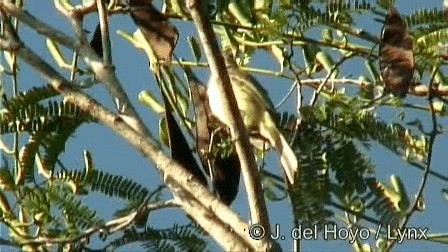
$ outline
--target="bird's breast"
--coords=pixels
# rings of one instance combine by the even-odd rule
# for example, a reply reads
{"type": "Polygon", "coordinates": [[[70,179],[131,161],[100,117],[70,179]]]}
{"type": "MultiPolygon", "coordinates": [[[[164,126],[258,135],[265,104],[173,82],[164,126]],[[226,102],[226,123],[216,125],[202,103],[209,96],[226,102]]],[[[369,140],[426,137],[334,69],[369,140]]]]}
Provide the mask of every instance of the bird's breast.
{"type": "Polygon", "coordinates": [[[222,95],[219,91],[217,87],[216,80],[212,79],[209,83],[207,91],[208,98],[211,111],[216,118],[222,122],[227,125],[229,124],[228,120],[226,120],[224,109],[222,104],[221,99],[223,99],[222,95]]]}

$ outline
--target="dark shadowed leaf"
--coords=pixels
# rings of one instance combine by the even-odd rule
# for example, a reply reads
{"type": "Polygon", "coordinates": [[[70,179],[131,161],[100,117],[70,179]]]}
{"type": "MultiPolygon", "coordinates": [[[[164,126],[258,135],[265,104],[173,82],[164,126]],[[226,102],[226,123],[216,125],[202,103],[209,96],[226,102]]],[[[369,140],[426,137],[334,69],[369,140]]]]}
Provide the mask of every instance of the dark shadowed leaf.
{"type": "Polygon", "coordinates": [[[97,54],[98,56],[102,58],[103,57],[103,53],[102,42],[101,33],[100,24],[98,24],[95,29],[94,33],[90,42],[90,45],[97,54]]]}
{"type": "Polygon", "coordinates": [[[187,39],[191,49],[194,57],[197,63],[198,62],[201,60],[201,50],[200,46],[194,37],[188,36],[187,39]]]}
{"type": "Polygon", "coordinates": [[[170,64],[173,52],[179,36],[176,27],[170,24],[167,17],[153,6],[149,4],[143,4],[148,1],[131,1],[131,17],[140,30],[153,51],[159,62],[163,64],[170,64]]]}
{"type": "MultiPolygon", "coordinates": [[[[195,110],[197,137],[197,147],[201,162],[206,173],[210,176],[209,166],[208,164],[210,159],[212,162],[212,181],[214,190],[217,195],[225,204],[230,205],[235,199],[239,189],[240,171],[240,164],[239,159],[235,151],[230,152],[223,155],[215,155],[213,158],[209,151],[210,137],[211,133],[215,127],[209,125],[217,125],[219,122],[212,117],[209,105],[205,86],[201,84],[194,74],[192,73],[190,69],[186,68],[186,73],[191,92],[195,110]]],[[[216,148],[217,143],[221,142],[227,135],[220,133],[216,133],[214,137],[213,144],[214,148],[216,148]]]]}
{"type": "Polygon", "coordinates": [[[164,92],[161,93],[163,97],[165,105],[165,114],[166,122],[168,130],[168,134],[170,145],[172,157],[175,160],[190,171],[204,186],[207,186],[207,181],[199,166],[194,157],[192,151],[185,138],[172,113],[172,109],[170,104],[164,92]]]}
{"type": "Polygon", "coordinates": [[[214,175],[212,183],[214,188],[215,192],[218,196],[225,204],[229,205],[233,202],[237,195],[239,187],[240,173],[240,164],[238,156],[235,151],[227,156],[219,156],[215,158],[214,163],[213,175],[214,175]]]}

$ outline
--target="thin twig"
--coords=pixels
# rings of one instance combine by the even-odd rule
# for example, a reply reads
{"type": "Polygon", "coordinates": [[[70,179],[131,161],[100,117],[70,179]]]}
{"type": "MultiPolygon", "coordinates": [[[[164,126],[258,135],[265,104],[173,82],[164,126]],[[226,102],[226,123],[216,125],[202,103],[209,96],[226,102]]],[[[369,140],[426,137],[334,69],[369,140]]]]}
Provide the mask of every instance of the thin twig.
{"type": "Polygon", "coordinates": [[[70,77],[70,81],[73,82],[75,81],[77,71],[78,59],[78,54],[75,50],[73,53],[72,63],[71,66],[70,77]]]}
{"type": "MultiPolygon", "coordinates": [[[[297,86],[297,101],[296,110],[298,117],[300,114],[300,110],[303,105],[303,91],[302,93],[303,85],[300,76],[301,73],[295,68],[293,62],[293,58],[295,53],[294,46],[294,40],[289,38],[288,44],[290,53],[287,55],[286,59],[288,63],[289,69],[293,74],[295,81],[293,86],[297,86]]],[[[293,252],[301,252],[301,239],[293,239],[293,252]]],[[[296,120],[296,123],[294,127],[294,133],[291,139],[295,141],[299,133],[300,123],[301,125],[301,120],[296,120]]],[[[287,23],[286,31],[289,31],[290,23],[287,23]]],[[[291,206],[292,215],[294,216],[294,206],[291,206]]],[[[297,226],[297,220],[293,221],[293,222],[296,228],[297,226]]],[[[288,195],[290,197],[293,195],[289,192],[288,195]]],[[[294,202],[291,197],[291,202],[294,202]]],[[[292,29],[295,30],[295,28],[292,29]]],[[[293,11],[294,13],[294,8],[293,11]]]]}
{"type": "Polygon", "coordinates": [[[80,234],[74,237],[56,238],[44,237],[40,237],[32,239],[25,239],[21,241],[21,245],[24,245],[55,244],[74,243],[86,238],[90,237],[96,233],[104,233],[111,234],[115,232],[120,231],[124,229],[133,224],[135,220],[141,212],[145,211],[152,211],[167,208],[177,207],[177,204],[171,200],[164,202],[151,203],[142,208],[137,211],[133,211],[125,216],[115,218],[107,222],[103,225],[97,227],[93,227],[88,229],[80,234]]]}
{"type": "MultiPolygon", "coordinates": [[[[274,106],[276,110],[277,109],[280,108],[287,100],[298,85],[298,81],[296,80],[291,86],[287,93],[284,96],[278,103],[274,106]]],[[[300,96],[301,98],[301,95],[300,96]]]]}
{"type": "MultiPolygon", "coordinates": [[[[293,44],[295,46],[302,46],[306,44],[313,44],[328,47],[345,50],[349,51],[356,55],[365,57],[366,56],[377,57],[374,55],[372,55],[371,50],[367,48],[357,47],[348,46],[347,44],[342,42],[337,44],[330,42],[316,40],[311,38],[294,36],[285,36],[289,39],[294,39],[293,44]]],[[[235,40],[242,45],[253,47],[264,47],[276,45],[279,46],[283,46],[285,41],[281,40],[274,41],[260,42],[250,41],[246,39],[235,36],[235,40]]]]}
{"type": "Polygon", "coordinates": [[[4,140],[0,138],[0,150],[6,153],[7,154],[14,154],[14,150],[12,148],[8,148],[7,144],[3,141],[4,140]]]}
{"type": "MultiPolygon", "coordinates": [[[[16,183],[18,185],[22,185],[24,182],[24,177],[25,175],[22,167],[20,162],[19,143],[20,132],[14,132],[14,138],[13,145],[14,155],[16,183]]],[[[11,23],[11,18],[5,13],[3,9],[0,9],[0,13],[2,24],[4,28],[4,33],[1,35],[5,36],[16,37],[18,33],[18,29],[19,21],[16,17],[14,20],[14,24],[11,23]]],[[[13,97],[17,97],[19,88],[18,83],[18,57],[14,52],[10,52],[12,55],[12,61],[13,59],[12,67],[13,97]]],[[[28,223],[28,217],[25,213],[23,206],[19,206],[18,221],[22,223],[28,223]]],[[[23,234],[28,234],[29,230],[28,226],[23,226],[17,227],[18,235],[23,234]]],[[[14,191],[15,198],[20,198],[19,193],[14,191]]]]}
{"type": "Polygon", "coordinates": [[[380,41],[380,39],[376,36],[370,33],[369,33],[362,29],[358,29],[350,27],[337,23],[330,23],[329,26],[333,28],[349,34],[354,36],[365,40],[373,43],[378,44],[380,41]]]}
{"type": "MultiPolygon", "coordinates": [[[[435,171],[429,170],[429,175],[433,176],[433,177],[438,179],[445,183],[448,182],[448,176],[447,176],[435,171]]],[[[409,164],[414,167],[422,171],[425,171],[426,167],[427,166],[424,166],[415,162],[410,162],[408,161],[409,164]]]]}
{"type": "Polygon", "coordinates": [[[339,66],[343,64],[345,61],[353,56],[353,54],[348,55],[350,56],[345,56],[335,64],[333,66],[329,73],[327,75],[324,81],[325,82],[322,82],[314,93],[312,98],[310,102],[310,106],[314,106],[317,101],[318,98],[323,89],[326,85],[332,74],[337,70],[339,66]]]}
{"type": "Polygon", "coordinates": [[[96,0],[97,4],[99,19],[100,26],[101,30],[102,48],[103,54],[103,61],[105,65],[111,66],[112,64],[111,44],[110,40],[109,31],[109,26],[107,9],[105,1],[101,0],[96,0]]]}
{"type": "MultiPolygon", "coordinates": [[[[305,86],[313,88],[318,88],[323,82],[327,81],[325,86],[330,85],[341,84],[352,84],[360,86],[361,88],[365,86],[373,85],[373,83],[363,80],[359,79],[341,78],[336,79],[330,78],[314,78],[310,79],[301,79],[301,83],[305,86]]],[[[286,79],[295,80],[295,75],[287,74],[282,72],[265,69],[246,67],[241,67],[241,70],[247,71],[253,73],[261,74],[271,76],[278,77],[286,79]]],[[[409,91],[409,95],[420,97],[427,97],[429,92],[428,85],[424,84],[413,86],[409,91]]],[[[439,85],[432,88],[433,96],[439,98],[443,97],[448,96],[448,87],[446,86],[439,85]]],[[[208,63],[202,62],[195,62],[183,61],[180,63],[176,61],[173,61],[174,64],[182,64],[186,66],[193,66],[205,68],[209,67],[208,63]]]]}
{"type": "MultiPolygon", "coordinates": [[[[361,219],[363,219],[368,222],[372,224],[377,226],[381,222],[371,217],[361,213],[357,212],[356,211],[352,209],[341,205],[335,202],[332,201],[328,204],[336,208],[345,212],[347,212],[353,215],[355,215],[361,219]]],[[[271,178],[277,182],[281,184],[284,182],[284,178],[275,174],[265,171],[263,171],[263,175],[271,178]]]]}
{"type": "MultiPolygon", "coordinates": [[[[331,42],[315,40],[302,35],[304,34],[291,33],[293,34],[285,33],[281,33],[280,36],[283,40],[272,41],[264,43],[253,42],[253,46],[260,46],[262,47],[272,45],[278,45],[283,46],[285,45],[284,41],[288,41],[291,39],[294,41],[299,41],[294,45],[310,44],[314,44],[321,46],[351,51],[364,56],[368,56],[372,58],[377,58],[378,54],[373,54],[372,51],[365,48],[357,47],[347,47],[345,42],[338,44],[331,42]]],[[[379,40],[378,36],[372,34],[362,29],[351,28],[342,24],[334,23],[336,24],[328,24],[328,26],[363,40],[376,44],[378,44],[379,40]]],[[[212,25],[217,25],[236,30],[245,30],[254,33],[259,32],[260,29],[266,29],[262,26],[258,27],[256,26],[248,26],[222,21],[211,20],[212,25]]],[[[178,19],[186,21],[191,21],[191,18],[171,13],[166,13],[167,17],[178,19]]],[[[448,55],[441,53],[437,56],[442,60],[448,60],[448,55]]],[[[123,11],[118,10],[117,13],[121,13],[123,11]]],[[[242,43],[247,42],[243,39],[242,43]]]]}
{"type": "MultiPolygon", "coordinates": [[[[438,134],[438,128],[437,117],[434,108],[433,101],[434,97],[432,92],[433,88],[432,87],[434,80],[435,75],[437,72],[435,67],[432,74],[430,82],[429,87],[428,101],[430,108],[432,123],[432,130],[429,136],[427,160],[425,169],[421,179],[420,185],[418,189],[413,203],[407,211],[405,216],[403,219],[402,223],[399,228],[401,231],[405,228],[408,222],[415,211],[418,210],[418,206],[421,200],[427,181],[432,162],[432,157],[433,149],[436,138],[438,134]]],[[[391,251],[398,239],[393,239],[386,250],[391,251]]]]}
{"type": "Polygon", "coordinates": [[[373,218],[364,214],[357,212],[350,208],[343,206],[332,201],[332,202],[329,204],[336,208],[343,211],[351,214],[372,224],[377,226],[381,224],[381,222],[380,221],[373,218]]]}
{"type": "MultiPolygon", "coordinates": [[[[17,57],[14,53],[12,56],[12,62],[13,60],[12,67],[12,73],[13,91],[13,95],[12,93],[13,98],[17,97],[18,93],[19,93],[18,72],[18,61],[17,57]]],[[[17,172],[22,168],[20,168],[19,147],[19,143],[20,133],[21,132],[18,131],[14,132],[14,139],[13,148],[14,152],[15,168],[17,172]]],[[[19,31],[18,30],[18,20],[16,19],[13,27],[15,31],[16,35],[19,31]]],[[[18,175],[18,173],[15,174],[18,175]]]]}
{"type": "Polygon", "coordinates": [[[4,246],[8,246],[16,248],[20,250],[21,246],[18,244],[14,242],[0,237],[0,245],[4,246]]]}

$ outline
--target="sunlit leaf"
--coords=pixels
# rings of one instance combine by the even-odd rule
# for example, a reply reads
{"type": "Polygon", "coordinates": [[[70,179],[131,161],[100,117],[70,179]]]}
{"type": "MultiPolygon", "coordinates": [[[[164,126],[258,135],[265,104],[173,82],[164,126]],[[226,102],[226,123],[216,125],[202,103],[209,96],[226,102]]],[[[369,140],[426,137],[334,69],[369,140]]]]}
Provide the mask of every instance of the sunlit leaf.
{"type": "Polygon", "coordinates": [[[71,69],[72,68],[70,64],[66,61],[58,45],[50,39],[46,39],[47,48],[53,57],[54,61],[55,60],[59,67],[67,69],[71,69]]]}
{"type": "Polygon", "coordinates": [[[163,106],[164,105],[161,105],[153,95],[151,92],[144,90],[146,91],[141,91],[138,96],[138,100],[143,104],[147,106],[152,109],[155,113],[160,114],[164,112],[165,110],[163,106]]]}

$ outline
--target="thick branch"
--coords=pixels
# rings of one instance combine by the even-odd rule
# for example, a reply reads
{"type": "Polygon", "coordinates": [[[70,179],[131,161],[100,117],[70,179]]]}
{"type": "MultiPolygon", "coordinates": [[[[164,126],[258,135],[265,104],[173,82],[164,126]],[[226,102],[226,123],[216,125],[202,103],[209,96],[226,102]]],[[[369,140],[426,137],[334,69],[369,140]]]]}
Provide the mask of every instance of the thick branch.
{"type": "Polygon", "coordinates": [[[130,101],[120,82],[116,76],[113,67],[104,64],[88,43],[83,43],[76,39],[67,35],[52,27],[12,4],[10,3],[0,2],[0,6],[13,16],[39,33],[79,53],[94,72],[97,79],[102,83],[104,83],[114,98],[118,100],[124,106],[121,106],[123,109],[122,113],[131,118],[134,123],[133,127],[146,136],[150,136],[150,132],[146,127],[130,101]]]}
{"type": "Polygon", "coordinates": [[[196,179],[190,172],[176,162],[165,155],[151,139],[143,137],[135,131],[118,117],[105,109],[89,97],[79,92],[73,91],[62,91],[63,95],[71,102],[77,105],[85,111],[89,111],[91,115],[101,123],[108,126],[125,139],[148,159],[153,161],[158,169],[163,173],[168,186],[173,193],[177,196],[183,209],[226,250],[250,247],[253,242],[249,238],[246,232],[247,224],[243,222],[240,218],[221,202],[203,186],[196,179]],[[229,226],[229,228],[223,228],[224,225],[217,226],[204,223],[210,216],[215,216],[222,222],[229,226]],[[183,199],[186,195],[190,195],[200,203],[191,207],[189,201],[183,199]],[[245,240],[244,245],[239,241],[245,240]]]}
{"type": "MultiPolygon", "coordinates": [[[[423,97],[427,97],[429,94],[429,90],[428,86],[424,85],[420,85],[412,87],[411,86],[410,94],[417,96],[423,97]]],[[[438,85],[440,86],[432,86],[431,89],[432,89],[431,92],[433,97],[439,97],[448,96],[448,87],[438,85]]]]}
{"type": "Polygon", "coordinates": [[[149,160],[154,162],[161,173],[163,173],[168,186],[177,197],[182,207],[186,212],[190,216],[226,250],[241,250],[242,248],[256,250],[265,250],[266,247],[262,243],[252,240],[247,233],[248,225],[203,186],[189,171],[167,156],[163,152],[151,137],[144,136],[123,121],[121,117],[113,113],[86,94],[81,91],[72,89],[70,83],[61,76],[35,53],[20,42],[8,40],[0,38],[0,49],[13,50],[15,54],[33,67],[42,77],[64,96],[66,100],[76,105],[96,119],[100,123],[109,127],[115,132],[121,136],[140,152],[149,160]],[[213,225],[209,225],[211,221],[209,219],[211,215],[218,219],[213,225]],[[191,203],[191,198],[195,199],[196,203],[191,203]]]}
{"type": "Polygon", "coordinates": [[[192,18],[195,23],[202,44],[210,66],[212,76],[217,76],[216,80],[221,94],[223,95],[222,100],[227,119],[230,118],[231,127],[231,131],[236,142],[236,149],[241,163],[241,167],[249,202],[252,222],[260,224],[267,230],[270,230],[269,218],[265,203],[263,191],[260,178],[247,131],[245,127],[239,111],[234,93],[230,84],[229,76],[213,30],[211,24],[203,17],[201,0],[190,0],[187,7],[190,9],[192,18]]]}

